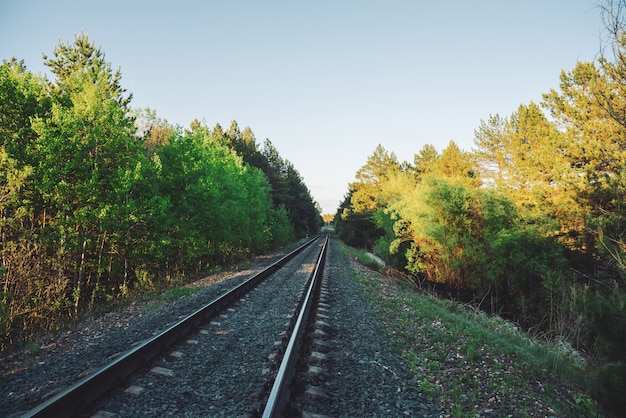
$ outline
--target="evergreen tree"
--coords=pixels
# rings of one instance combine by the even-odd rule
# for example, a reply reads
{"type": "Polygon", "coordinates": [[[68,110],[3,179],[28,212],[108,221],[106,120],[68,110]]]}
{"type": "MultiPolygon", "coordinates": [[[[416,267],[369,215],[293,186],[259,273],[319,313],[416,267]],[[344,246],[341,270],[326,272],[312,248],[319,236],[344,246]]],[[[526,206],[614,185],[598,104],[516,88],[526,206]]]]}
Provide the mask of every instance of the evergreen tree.
{"type": "Polygon", "coordinates": [[[126,110],[132,98],[132,94],[124,97],[126,90],[121,87],[121,69],[113,71],[110,63],[105,60],[105,56],[101,49],[96,47],[89,39],[88,35],[84,33],[77,34],[73,43],[57,44],[53,52],[53,57],[43,55],[44,63],[51,71],[57,78],[48,84],[55,94],[63,94],[73,89],[72,82],[76,80],[75,75],[80,72],[84,73],[89,81],[97,84],[106,89],[113,99],[126,110]]]}
{"type": "Polygon", "coordinates": [[[479,180],[475,168],[474,162],[471,154],[463,152],[454,141],[450,141],[449,145],[445,148],[437,159],[433,167],[433,171],[441,174],[446,177],[460,177],[468,179],[472,179],[472,184],[479,185],[479,180]]]}
{"type": "Polygon", "coordinates": [[[415,171],[416,178],[419,179],[425,174],[432,172],[434,170],[438,160],[440,156],[434,146],[430,144],[426,144],[417,154],[414,155],[414,167],[411,169],[415,171]]]}
{"type": "Polygon", "coordinates": [[[511,159],[510,130],[508,119],[504,118],[497,115],[490,115],[486,122],[481,120],[479,128],[475,130],[474,141],[475,147],[474,154],[477,159],[477,167],[480,172],[482,178],[489,183],[501,187],[505,187],[505,179],[508,178],[511,168],[510,163],[511,159]]]}

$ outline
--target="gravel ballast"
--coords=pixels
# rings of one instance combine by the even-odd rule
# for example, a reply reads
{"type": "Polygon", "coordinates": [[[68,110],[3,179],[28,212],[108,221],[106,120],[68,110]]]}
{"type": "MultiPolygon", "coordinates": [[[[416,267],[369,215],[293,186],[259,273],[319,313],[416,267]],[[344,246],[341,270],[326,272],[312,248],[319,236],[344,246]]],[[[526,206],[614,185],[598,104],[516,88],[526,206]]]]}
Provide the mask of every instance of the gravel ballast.
{"type": "Polygon", "coordinates": [[[285,328],[285,324],[309,277],[320,247],[319,241],[306,249],[280,270],[257,286],[237,303],[227,309],[195,332],[182,339],[169,350],[170,354],[159,357],[142,372],[133,375],[123,386],[144,389],[136,395],[124,393],[110,397],[94,406],[93,411],[102,410],[124,417],[149,416],[182,416],[187,417],[210,416],[253,416],[262,406],[261,394],[267,382],[272,363],[269,358],[276,349],[274,343],[285,328]]]}
{"type": "Polygon", "coordinates": [[[240,269],[235,268],[202,278],[189,285],[203,288],[192,295],[173,301],[156,304],[152,301],[134,303],[129,307],[94,318],[89,318],[41,340],[36,351],[25,349],[7,356],[3,356],[0,362],[0,374],[2,378],[0,388],[0,416],[18,417],[61,390],[108,363],[116,356],[168,327],[207,303],[246,280],[303,243],[299,242],[290,248],[268,257],[259,257],[249,267],[240,269]]]}
{"type": "MultiPolygon", "coordinates": [[[[171,356],[165,356],[150,366],[169,370],[174,377],[157,375],[148,368],[127,383],[145,389],[138,395],[122,395],[122,404],[101,405],[121,416],[255,416],[258,412],[261,395],[272,372],[271,346],[278,338],[275,331],[276,324],[285,323],[287,314],[293,309],[293,295],[303,288],[301,280],[283,280],[279,285],[263,284],[247,298],[189,338],[189,342],[172,349],[171,356]],[[171,395],[158,396],[158,385],[169,386],[171,395]],[[273,325],[258,327],[270,317],[273,325]],[[197,365],[186,364],[180,359],[198,361],[197,365]]],[[[414,387],[416,383],[400,356],[391,350],[388,339],[371,306],[363,297],[361,288],[354,279],[350,263],[337,241],[331,239],[326,271],[329,292],[327,298],[327,339],[329,346],[315,384],[323,389],[324,397],[300,397],[299,408],[308,416],[312,414],[349,417],[356,416],[440,416],[441,412],[434,406],[425,404],[414,387]]],[[[232,272],[233,277],[220,281],[215,278],[206,278],[197,283],[215,282],[193,295],[148,311],[138,305],[79,324],[45,341],[38,355],[14,355],[3,359],[0,410],[4,416],[18,416],[35,406],[51,394],[73,383],[86,373],[100,367],[116,355],[178,320],[279,258],[282,254],[259,260],[246,271],[232,272]]]]}
{"type": "Polygon", "coordinates": [[[416,389],[419,384],[407,369],[401,357],[392,351],[383,326],[378,320],[371,304],[364,300],[363,290],[353,277],[353,273],[346,255],[342,253],[340,243],[333,239],[330,243],[329,253],[327,257],[326,270],[328,292],[325,303],[328,307],[324,314],[329,327],[325,327],[329,347],[325,354],[325,360],[321,362],[322,375],[304,383],[314,385],[323,389],[324,397],[320,399],[303,396],[301,409],[306,413],[337,417],[438,417],[442,414],[434,406],[425,404],[416,389]]]}

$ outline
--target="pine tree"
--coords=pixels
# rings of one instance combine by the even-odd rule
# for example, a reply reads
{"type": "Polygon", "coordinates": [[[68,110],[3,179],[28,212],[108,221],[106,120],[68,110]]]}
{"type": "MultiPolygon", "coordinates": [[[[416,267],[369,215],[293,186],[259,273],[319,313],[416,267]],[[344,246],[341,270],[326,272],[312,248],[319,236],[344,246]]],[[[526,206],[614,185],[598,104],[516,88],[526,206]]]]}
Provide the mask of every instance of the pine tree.
{"type": "Polygon", "coordinates": [[[57,94],[71,90],[76,72],[83,72],[92,83],[96,83],[105,88],[108,92],[123,108],[127,109],[132,98],[132,94],[124,97],[126,90],[121,87],[121,72],[119,68],[114,72],[110,64],[105,59],[105,54],[90,41],[88,35],[82,32],[75,36],[74,43],[57,44],[54,49],[52,58],[43,53],[44,64],[50,67],[51,72],[56,76],[56,80],[50,82],[49,85],[52,91],[57,94]]]}

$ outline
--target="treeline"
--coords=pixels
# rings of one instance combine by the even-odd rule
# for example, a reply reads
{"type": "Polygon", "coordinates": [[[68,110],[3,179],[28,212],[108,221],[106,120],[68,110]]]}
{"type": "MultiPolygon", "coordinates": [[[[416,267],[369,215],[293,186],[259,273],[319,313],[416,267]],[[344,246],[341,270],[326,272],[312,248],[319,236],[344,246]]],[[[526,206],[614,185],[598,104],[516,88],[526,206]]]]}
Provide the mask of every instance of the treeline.
{"type": "Polygon", "coordinates": [[[218,125],[211,129],[196,120],[186,130],[169,124],[149,109],[138,111],[130,108],[131,97],[121,86],[120,70],[114,71],[100,50],[82,33],[71,43],[56,45],[53,56],[43,58],[54,77],[54,81],[29,72],[22,61],[13,59],[0,65],[0,263],[0,348],[56,328],[90,310],[127,297],[183,283],[185,278],[227,262],[265,251],[317,231],[323,223],[318,208],[295,167],[281,156],[268,139],[261,148],[249,127],[240,132],[236,121],[225,131],[218,125]]]}
{"type": "Polygon", "coordinates": [[[510,318],[537,335],[569,342],[602,366],[598,368],[599,395],[610,404],[623,409],[626,382],[626,37],[621,27],[613,33],[615,59],[600,58],[595,62],[579,62],[573,70],[561,72],[560,87],[544,95],[541,104],[522,105],[509,117],[491,116],[476,128],[473,151],[463,151],[453,141],[440,153],[430,144],[417,151],[412,162],[400,163],[394,154],[379,145],[359,171],[335,217],[336,232],[347,243],[373,251],[391,266],[410,273],[416,282],[429,286],[444,295],[477,305],[488,312],[510,318]]]}

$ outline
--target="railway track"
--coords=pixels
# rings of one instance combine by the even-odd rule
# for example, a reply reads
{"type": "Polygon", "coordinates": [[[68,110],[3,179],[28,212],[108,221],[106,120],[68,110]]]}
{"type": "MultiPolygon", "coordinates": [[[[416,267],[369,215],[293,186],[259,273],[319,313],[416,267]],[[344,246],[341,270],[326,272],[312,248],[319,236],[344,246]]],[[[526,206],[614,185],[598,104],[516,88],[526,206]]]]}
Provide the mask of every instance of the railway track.
{"type": "MultiPolygon", "coordinates": [[[[319,295],[313,296],[309,320],[299,349],[293,350],[299,358],[283,373],[290,383],[276,383],[285,392],[271,401],[275,383],[283,364],[294,326],[304,303],[299,302],[306,293],[322,247],[322,238],[301,248],[297,255],[247,293],[238,295],[232,304],[223,306],[198,325],[189,328],[189,333],[175,338],[151,359],[142,359],[135,371],[126,370],[107,384],[108,389],[103,396],[76,396],[64,406],[42,409],[73,387],[72,382],[85,380],[110,363],[122,358],[162,332],[151,334],[153,329],[167,330],[231,289],[246,281],[271,263],[269,258],[262,260],[255,266],[235,271],[227,278],[204,280],[198,293],[146,310],[140,305],[123,315],[105,316],[65,332],[73,337],[70,343],[63,339],[46,342],[47,355],[34,357],[29,367],[17,368],[0,376],[0,416],[15,418],[26,416],[133,417],[224,417],[299,416],[303,418],[345,416],[397,416],[430,417],[443,415],[438,407],[424,403],[419,393],[420,379],[407,369],[401,357],[391,349],[388,336],[380,324],[358,281],[353,262],[340,242],[330,238],[319,295]]],[[[279,260],[284,256],[275,255],[271,260],[279,260]]]]}
{"type": "MultiPolygon", "coordinates": [[[[125,416],[125,411],[108,411],[107,406],[121,404],[114,397],[125,396],[128,403],[128,393],[138,393],[157,384],[168,384],[167,377],[172,377],[186,368],[194,374],[215,377],[215,381],[227,377],[222,371],[216,374],[221,356],[239,353],[241,364],[252,362],[247,356],[259,358],[265,362],[259,373],[261,378],[257,386],[239,388],[249,405],[243,405],[238,414],[254,416],[261,414],[265,417],[282,416],[292,392],[291,384],[308,321],[321,279],[328,240],[327,236],[312,239],[261,272],[168,328],[116,358],[110,363],[28,412],[23,417],[79,416],[125,416]],[[273,342],[262,350],[260,341],[253,345],[242,336],[235,336],[237,313],[252,306],[257,306],[257,312],[248,312],[243,320],[243,325],[250,325],[250,314],[259,318],[266,312],[272,325],[252,331],[244,329],[240,331],[261,334],[262,339],[273,342]],[[272,307],[271,295],[285,299],[291,296],[295,305],[288,314],[272,307]],[[182,358],[205,358],[203,370],[198,370],[197,361],[186,366],[182,358]],[[211,345],[221,351],[207,358],[211,345]],[[196,349],[185,354],[181,347],[196,349]],[[258,297],[254,296],[260,288],[266,288],[258,297]],[[173,364],[177,361],[182,364],[177,371],[173,364]],[[279,333],[276,329],[277,323],[283,328],[279,333]],[[259,302],[253,299],[264,299],[265,304],[259,302]],[[155,375],[160,381],[154,383],[155,375]]],[[[220,413],[220,394],[212,396],[190,387],[181,394],[171,394],[175,399],[214,398],[200,407],[196,401],[190,414],[209,415],[220,413]],[[209,408],[201,412],[196,409],[209,408]]],[[[138,396],[132,400],[149,404],[145,397],[138,396]]],[[[144,414],[150,415],[156,411],[148,406],[144,414]]],[[[231,393],[221,398],[234,397],[231,393]]],[[[232,360],[225,363],[233,364],[232,360]]]]}

